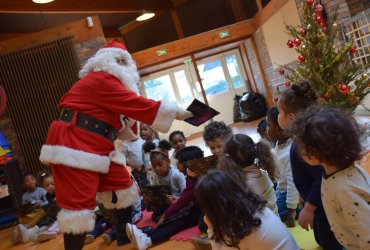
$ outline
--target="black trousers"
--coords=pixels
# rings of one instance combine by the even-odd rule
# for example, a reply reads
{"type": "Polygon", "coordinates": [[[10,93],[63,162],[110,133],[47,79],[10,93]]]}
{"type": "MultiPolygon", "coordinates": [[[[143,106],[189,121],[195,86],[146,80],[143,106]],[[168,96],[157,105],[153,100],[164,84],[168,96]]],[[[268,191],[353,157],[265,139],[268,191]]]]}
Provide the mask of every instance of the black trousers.
{"type": "Polygon", "coordinates": [[[193,207],[189,212],[189,214],[183,217],[177,219],[171,222],[161,225],[155,229],[150,232],[150,237],[153,245],[157,244],[168,239],[177,233],[183,230],[197,225],[200,217],[202,213],[199,207],[193,207]]]}
{"type": "Polygon", "coordinates": [[[313,227],[315,239],[318,244],[325,250],[342,250],[343,248],[339,243],[335,237],[333,232],[331,231],[329,223],[323,207],[321,206],[320,206],[315,209],[314,216],[314,223],[313,227]]]}

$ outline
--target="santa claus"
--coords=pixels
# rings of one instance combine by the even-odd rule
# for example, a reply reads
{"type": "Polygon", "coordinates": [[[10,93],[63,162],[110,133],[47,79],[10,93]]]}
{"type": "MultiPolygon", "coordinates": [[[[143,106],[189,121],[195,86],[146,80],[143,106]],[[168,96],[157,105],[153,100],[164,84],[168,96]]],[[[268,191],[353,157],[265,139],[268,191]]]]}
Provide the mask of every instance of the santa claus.
{"type": "Polygon", "coordinates": [[[156,130],[162,132],[168,131],[174,119],[182,120],[193,115],[175,105],[161,101],[150,100],[140,96],[138,87],[139,77],[136,65],[123,44],[112,41],[103,46],[85,65],[79,73],[80,79],[62,98],[59,105],[61,111],[59,119],[52,122],[49,129],[45,145],[41,149],[40,160],[51,167],[53,173],[57,203],[61,210],[58,215],[59,228],[64,234],[65,249],[82,249],[86,233],[93,229],[95,222],[95,200],[97,192],[106,209],[111,209],[114,215],[118,242],[122,243],[129,242],[124,230],[126,223],[131,222],[131,205],[135,203],[138,196],[137,188],[124,166],[125,162],[124,156],[120,152],[120,144],[116,139],[119,134],[127,135],[130,129],[123,117],[149,124],[156,130]]]}

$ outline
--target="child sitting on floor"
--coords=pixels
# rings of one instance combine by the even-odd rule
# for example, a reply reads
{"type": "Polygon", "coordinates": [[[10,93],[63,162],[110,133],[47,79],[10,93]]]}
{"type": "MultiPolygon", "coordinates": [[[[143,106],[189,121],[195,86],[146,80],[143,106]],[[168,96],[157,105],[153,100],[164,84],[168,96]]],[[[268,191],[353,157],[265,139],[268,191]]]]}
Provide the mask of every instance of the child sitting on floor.
{"type": "MultiPolygon", "coordinates": [[[[147,234],[144,233],[134,225],[130,224],[126,224],[126,231],[129,238],[135,249],[142,250],[148,249],[150,247],[161,242],[169,239],[170,237],[183,230],[197,225],[201,214],[201,211],[196,203],[194,192],[197,178],[197,174],[186,168],[186,162],[195,159],[203,158],[203,152],[199,147],[192,146],[186,147],[180,150],[177,155],[179,163],[184,163],[184,170],[187,174],[186,181],[186,187],[185,189],[175,203],[170,206],[164,213],[158,222],[158,227],[147,234]]],[[[183,169],[180,165],[178,169],[183,169]]]]}
{"type": "Polygon", "coordinates": [[[215,121],[210,123],[205,127],[203,135],[203,138],[207,146],[209,147],[212,154],[217,156],[220,157],[224,156],[224,142],[226,139],[232,135],[232,129],[223,122],[215,121]]]}
{"type": "Polygon", "coordinates": [[[361,159],[361,149],[360,141],[361,133],[358,125],[349,111],[333,108],[315,107],[311,107],[294,122],[293,127],[300,154],[304,160],[314,168],[320,165],[324,168],[324,175],[322,179],[321,190],[322,201],[330,226],[337,240],[347,249],[370,249],[370,178],[367,172],[354,162],[361,159]]]}
{"type": "MultiPolygon", "coordinates": [[[[159,146],[159,140],[157,134],[157,132],[151,128],[148,124],[142,123],[140,125],[140,137],[146,142],[143,144],[142,151],[144,169],[143,167],[138,173],[135,170],[133,173],[134,178],[136,179],[140,187],[147,185],[152,184],[154,175],[154,173],[152,169],[150,158],[150,150],[145,149],[146,145],[150,145],[154,144],[156,148],[157,147],[159,146]],[[145,172],[146,180],[143,179],[144,175],[145,172]]],[[[151,147],[153,146],[148,146],[151,147]]]]}
{"type": "Polygon", "coordinates": [[[176,156],[179,150],[180,150],[186,146],[186,139],[184,133],[181,131],[173,131],[169,136],[169,140],[171,143],[172,147],[174,150],[170,158],[171,164],[177,168],[177,164],[178,160],[177,160],[176,156]]]}
{"type": "MultiPolygon", "coordinates": [[[[155,174],[153,180],[153,186],[158,185],[166,185],[171,187],[172,196],[169,197],[169,201],[177,199],[185,188],[186,183],[184,175],[171,165],[170,160],[168,156],[168,150],[170,150],[172,146],[168,141],[164,140],[159,142],[159,146],[160,147],[156,148],[153,142],[150,148],[148,144],[146,146],[146,150],[150,150],[150,159],[153,170],[155,174]]],[[[162,213],[166,210],[168,206],[164,206],[166,207],[158,208],[160,210],[153,211],[152,218],[153,221],[157,222],[162,215],[162,213]]]]}
{"type": "Polygon", "coordinates": [[[55,239],[59,232],[59,228],[57,220],[57,214],[60,210],[57,205],[56,202],[54,183],[53,177],[50,172],[44,171],[39,174],[39,182],[47,192],[46,197],[48,201],[47,210],[47,216],[42,219],[38,224],[40,228],[39,232],[34,234],[30,235],[30,239],[34,242],[42,242],[48,240],[55,239]]]}
{"type": "Polygon", "coordinates": [[[237,249],[250,249],[257,250],[278,249],[297,250],[299,249],[293,238],[281,221],[271,210],[265,207],[265,202],[257,195],[244,188],[244,182],[240,183],[232,179],[232,177],[223,171],[215,171],[209,173],[199,180],[196,190],[196,196],[202,210],[205,214],[204,220],[208,227],[208,234],[211,240],[212,249],[216,250],[237,249]]]}
{"type": "Polygon", "coordinates": [[[271,180],[274,180],[275,174],[275,160],[271,153],[269,145],[262,140],[258,143],[255,143],[249,136],[242,134],[235,134],[225,141],[225,149],[226,157],[220,160],[219,165],[220,169],[227,172],[236,180],[246,184],[244,186],[256,194],[262,197],[263,200],[267,201],[267,207],[271,209],[274,213],[278,214],[278,211],[276,203],[276,197],[273,184],[271,180]]]}
{"type": "Polygon", "coordinates": [[[26,190],[22,197],[22,205],[30,205],[31,213],[21,215],[18,219],[20,224],[15,228],[12,234],[12,243],[15,244],[19,242],[25,243],[29,241],[29,236],[33,233],[35,233],[39,231],[37,224],[40,220],[46,216],[46,214],[40,207],[49,203],[46,198],[46,193],[47,193],[45,189],[37,186],[36,178],[33,174],[29,173],[25,173],[23,176],[23,184],[26,190]]]}
{"type": "Polygon", "coordinates": [[[275,146],[273,150],[277,157],[278,162],[277,163],[278,170],[277,181],[277,187],[275,192],[276,194],[278,211],[280,218],[285,222],[288,227],[294,227],[295,225],[294,221],[296,216],[296,212],[298,204],[299,198],[298,192],[293,181],[292,171],[290,163],[290,148],[292,143],[292,139],[280,127],[278,123],[278,111],[276,107],[272,107],[268,112],[267,117],[267,133],[270,140],[275,146]]]}

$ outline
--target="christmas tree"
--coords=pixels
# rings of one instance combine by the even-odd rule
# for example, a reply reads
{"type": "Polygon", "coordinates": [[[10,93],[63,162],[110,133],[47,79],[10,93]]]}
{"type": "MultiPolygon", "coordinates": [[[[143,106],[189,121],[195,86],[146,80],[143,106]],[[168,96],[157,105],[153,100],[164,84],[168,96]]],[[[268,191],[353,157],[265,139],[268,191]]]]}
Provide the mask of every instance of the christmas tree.
{"type": "Polygon", "coordinates": [[[287,25],[287,33],[292,36],[292,40],[288,40],[287,44],[288,48],[294,48],[299,53],[298,60],[299,62],[296,68],[285,67],[280,69],[279,73],[285,76],[286,80],[284,85],[288,87],[292,84],[298,83],[303,79],[309,80],[324,105],[346,108],[353,110],[358,106],[370,91],[370,82],[364,66],[356,65],[351,59],[351,54],[356,51],[352,41],[348,41],[343,47],[334,47],[336,37],[341,34],[338,26],[335,22],[337,18],[337,13],[327,16],[324,12],[323,7],[318,1],[312,0],[307,0],[303,3],[304,13],[302,28],[298,28],[287,25]],[[288,71],[286,74],[284,68],[288,71]]]}

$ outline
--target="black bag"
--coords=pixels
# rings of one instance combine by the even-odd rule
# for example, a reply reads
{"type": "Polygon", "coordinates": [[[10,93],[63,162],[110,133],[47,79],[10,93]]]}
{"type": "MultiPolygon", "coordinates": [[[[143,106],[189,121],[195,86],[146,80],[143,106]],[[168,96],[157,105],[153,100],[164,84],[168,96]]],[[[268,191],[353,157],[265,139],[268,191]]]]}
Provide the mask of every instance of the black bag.
{"type": "Polygon", "coordinates": [[[234,99],[233,114],[233,119],[234,123],[242,121],[241,116],[241,112],[240,105],[239,103],[242,96],[238,95],[235,95],[234,99]]]}
{"type": "Polygon", "coordinates": [[[253,92],[246,92],[241,98],[239,102],[240,107],[241,111],[241,119],[245,122],[249,122],[257,119],[262,117],[266,115],[267,109],[265,99],[261,94],[253,92]]]}

